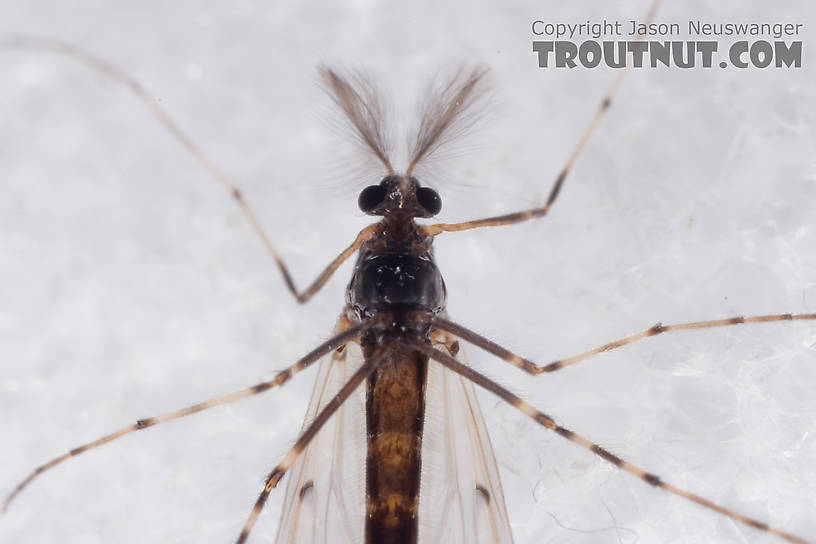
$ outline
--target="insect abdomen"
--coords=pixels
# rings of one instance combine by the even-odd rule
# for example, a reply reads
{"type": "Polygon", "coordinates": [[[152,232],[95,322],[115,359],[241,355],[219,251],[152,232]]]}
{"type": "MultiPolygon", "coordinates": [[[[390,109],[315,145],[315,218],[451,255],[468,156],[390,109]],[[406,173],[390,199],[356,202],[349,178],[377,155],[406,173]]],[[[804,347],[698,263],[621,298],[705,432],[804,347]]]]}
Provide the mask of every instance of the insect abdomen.
{"type": "Polygon", "coordinates": [[[417,352],[404,347],[397,346],[393,355],[369,378],[367,392],[367,421],[368,441],[366,467],[367,480],[366,491],[367,497],[366,544],[407,544],[417,542],[417,518],[421,461],[420,456],[425,405],[424,392],[427,375],[427,358],[417,352]]]}

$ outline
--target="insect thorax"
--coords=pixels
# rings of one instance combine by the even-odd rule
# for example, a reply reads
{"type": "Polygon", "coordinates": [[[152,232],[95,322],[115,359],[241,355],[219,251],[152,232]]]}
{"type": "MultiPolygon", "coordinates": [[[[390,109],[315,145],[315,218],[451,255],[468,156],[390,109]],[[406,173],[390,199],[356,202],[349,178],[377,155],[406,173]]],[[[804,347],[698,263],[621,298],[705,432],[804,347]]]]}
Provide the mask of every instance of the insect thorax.
{"type": "Polygon", "coordinates": [[[429,239],[410,237],[404,241],[396,241],[387,232],[361,246],[355,269],[346,293],[347,309],[352,320],[361,321],[385,312],[393,314],[397,320],[407,312],[420,312],[434,315],[445,309],[446,289],[441,273],[433,260],[429,239]]]}

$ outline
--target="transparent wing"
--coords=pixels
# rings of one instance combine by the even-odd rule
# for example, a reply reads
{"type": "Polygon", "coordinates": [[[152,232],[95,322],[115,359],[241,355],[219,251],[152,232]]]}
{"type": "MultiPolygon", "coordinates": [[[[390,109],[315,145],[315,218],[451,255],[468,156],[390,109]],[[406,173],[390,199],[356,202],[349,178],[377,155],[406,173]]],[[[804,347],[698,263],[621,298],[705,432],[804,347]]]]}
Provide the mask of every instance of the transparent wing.
{"type": "MultiPolygon", "coordinates": [[[[322,429],[292,467],[288,481],[277,539],[278,544],[363,543],[365,512],[365,467],[366,445],[365,418],[365,387],[359,387],[322,429]]],[[[304,428],[334,396],[362,364],[363,359],[359,344],[351,342],[341,351],[327,355],[321,361],[304,424],[304,428]]]]}
{"type": "MultiPolygon", "coordinates": [[[[513,541],[497,466],[485,424],[472,384],[457,374],[430,360],[426,396],[426,416],[423,439],[419,518],[419,543],[465,543],[504,544],[513,541]]],[[[449,338],[439,349],[452,344],[449,338]]],[[[451,353],[463,360],[462,353],[451,353]]]]}
{"type": "MultiPolygon", "coordinates": [[[[423,437],[419,516],[419,543],[469,544],[474,543],[497,544],[512,543],[512,538],[497,466],[485,424],[472,384],[458,375],[431,361],[429,365],[426,393],[426,414],[423,437]]],[[[314,439],[292,468],[287,486],[277,539],[278,544],[360,543],[364,541],[366,432],[365,427],[365,388],[359,387],[314,439]]],[[[359,344],[349,343],[342,352],[327,355],[321,361],[304,424],[307,425],[364,362],[359,344]]]]}

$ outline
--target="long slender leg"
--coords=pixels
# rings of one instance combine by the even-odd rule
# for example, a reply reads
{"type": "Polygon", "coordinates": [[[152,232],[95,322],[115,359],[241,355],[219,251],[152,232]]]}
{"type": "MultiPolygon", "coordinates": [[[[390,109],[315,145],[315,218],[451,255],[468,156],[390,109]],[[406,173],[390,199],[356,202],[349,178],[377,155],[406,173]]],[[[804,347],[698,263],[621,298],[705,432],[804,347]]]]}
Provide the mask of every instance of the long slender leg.
{"type": "MultiPolygon", "coordinates": [[[[557,198],[567,176],[610,106],[624,79],[629,70],[629,63],[620,72],[602,99],[596,112],[571,153],[562,169],[556,178],[551,189],[546,203],[542,206],[518,212],[486,218],[451,224],[444,223],[422,226],[420,231],[427,236],[435,236],[443,232],[454,232],[479,228],[509,225],[545,216],[557,198]]],[[[652,20],[659,4],[659,0],[654,0],[645,18],[647,24],[652,20]]],[[[637,40],[643,37],[638,35],[637,40]]]]}
{"type": "Polygon", "coordinates": [[[135,423],[88,443],[84,444],[65,453],[36,468],[29,476],[19,483],[6,499],[3,505],[3,512],[5,512],[13,499],[39,475],[70,458],[110,442],[134,431],[142,430],[152,426],[196,413],[207,409],[261,393],[284,384],[295,374],[306,368],[322,356],[344,345],[360,335],[371,324],[367,322],[353,326],[334,336],[323,343],[289,367],[277,374],[275,378],[232,393],[207,400],[179,410],[148,418],[140,419],[135,423]]]}
{"type": "Polygon", "coordinates": [[[368,227],[360,232],[354,242],[329,264],[317,278],[304,291],[299,292],[284,262],[260,224],[257,217],[244,198],[236,185],[206,156],[202,150],[192,139],[170,116],[136,79],[110,63],[74,45],[55,39],[21,35],[0,36],[0,49],[39,49],[71,58],[93,69],[127,89],[194,159],[207,171],[209,175],[228,191],[275,262],[281,273],[288,289],[299,303],[305,303],[323,286],[337,268],[358,249],[361,243],[371,237],[374,231],[374,226],[368,227]]]}
{"type": "Polygon", "coordinates": [[[440,317],[434,317],[430,323],[437,328],[451,333],[481,348],[528,373],[535,375],[557,371],[568,366],[573,365],[597,355],[649,337],[671,331],[711,328],[748,323],[760,323],[778,321],[809,320],[816,320],[816,313],[811,314],[781,314],[745,317],[741,316],[717,320],[665,325],[659,323],[649,328],[602,345],[578,354],[540,366],[529,360],[513,353],[505,348],[469,329],[440,317]]]}
{"type": "Polygon", "coordinates": [[[798,544],[808,544],[805,540],[719,505],[699,496],[665,482],[657,476],[629,463],[586,438],[557,424],[553,418],[542,412],[501,386],[445,353],[419,341],[412,341],[414,347],[450,369],[501,398],[543,426],[621,469],[637,477],[652,486],[657,487],[735,520],[755,528],[775,535],[790,542],[798,544]]]}
{"type": "Polygon", "coordinates": [[[380,359],[371,359],[358,369],[334,397],[318,414],[279,463],[266,477],[264,487],[252,509],[237,540],[237,544],[241,544],[245,542],[261,511],[270,493],[274,489],[290,467],[294,464],[297,458],[308,446],[311,441],[330,418],[340,407],[360,384],[375,370],[380,359]]]}

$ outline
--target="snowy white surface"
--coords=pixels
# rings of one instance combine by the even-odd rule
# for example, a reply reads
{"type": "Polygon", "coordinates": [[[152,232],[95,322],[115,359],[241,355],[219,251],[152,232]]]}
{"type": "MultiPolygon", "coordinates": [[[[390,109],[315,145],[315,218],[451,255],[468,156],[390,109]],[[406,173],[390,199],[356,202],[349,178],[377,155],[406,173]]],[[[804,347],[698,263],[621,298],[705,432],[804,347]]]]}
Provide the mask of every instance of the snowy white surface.
{"type": "MultiPolygon", "coordinates": [[[[350,267],[347,263],[307,307],[295,305],[273,265],[229,196],[196,165],[127,92],[75,62],[42,52],[0,51],[0,281],[0,491],[7,492],[37,464],[120,426],[269,378],[327,336],[341,307],[350,267]]],[[[658,19],[804,23],[804,67],[799,70],[634,70],[571,175],[551,215],[539,222],[489,231],[443,235],[437,242],[437,257],[448,284],[450,317],[543,364],[653,325],[757,314],[816,311],[816,70],[813,66],[814,3],[731,2],[665,2],[658,19]]],[[[0,30],[60,38],[88,49],[136,76],[243,191],[302,287],[368,222],[356,209],[356,191],[374,178],[348,182],[350,169],[325,121],[328,101],[313,83],[318,62],[365,68],[410,111],[419,88],[438,68],[463,60],[482,61],[493,69],[494,107],[470,147],[444,169],[442,221],[453,221],[523,209],[540,202],[615,73],[608,70],[539,70],[531,49],[530,21],[541,18],[562,22],[642,16],[645,2],[507,2],[490,7],[469,2],[327,3],[92,1],[65,3],[4,0],[0,30]]],[[[805,538],[816,539],[816,323],[784,323],[666,334],[534,381],[470,347],[471,362],[578,432],[672,483],[805,538]]],[[[30,485],[0,520],[0,541],[27,543],[232,542],[268,472],[296,436],[315,371],[308,371],[281,390],[136,434],[71,460],[30,485]]],[[[483,399],[518,543],[713,543],[780,542],[638,481],[553,435],[488,395],[483,399]]],[[[273,542],[282,492],[272,496],[251,541],[273,542]]]]}

